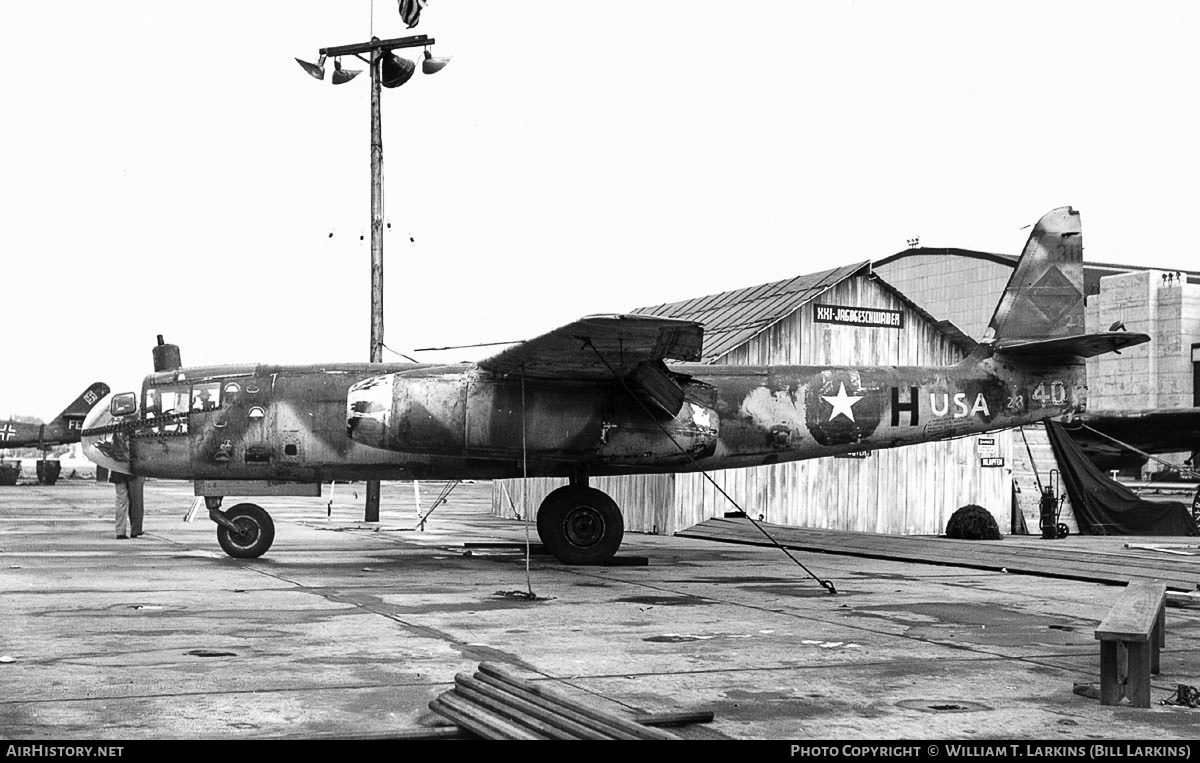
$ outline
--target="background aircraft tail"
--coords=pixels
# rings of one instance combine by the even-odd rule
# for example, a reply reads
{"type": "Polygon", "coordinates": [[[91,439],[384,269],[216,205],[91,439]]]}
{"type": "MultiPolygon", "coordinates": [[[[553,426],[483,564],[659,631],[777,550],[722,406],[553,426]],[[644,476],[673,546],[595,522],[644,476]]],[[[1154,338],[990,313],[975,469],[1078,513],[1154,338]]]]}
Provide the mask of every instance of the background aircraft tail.
{"type": "Polygon", "coordinates": [[[1106,332],[1085,334],[1084,319],[1085,298],[1082,257],[1082,239],[1079,213],[1070,207],[1060,207],[1044,215],[1035,225],[993,315],[981,345],[994,352],[1020,358],[1039,359],[1049,362],[1078,362],[1082,359],[1149,341],[1148,335],[1125,332],[1106,332]]]}
{"type": "Polygon", "coordinates": [[[59,427],[65,430],[80,430],[84,419],[93,406],[110,392],[109,386],[102,382],[94,382],[50,423],[49,427],[53,429],[59,427]]]}

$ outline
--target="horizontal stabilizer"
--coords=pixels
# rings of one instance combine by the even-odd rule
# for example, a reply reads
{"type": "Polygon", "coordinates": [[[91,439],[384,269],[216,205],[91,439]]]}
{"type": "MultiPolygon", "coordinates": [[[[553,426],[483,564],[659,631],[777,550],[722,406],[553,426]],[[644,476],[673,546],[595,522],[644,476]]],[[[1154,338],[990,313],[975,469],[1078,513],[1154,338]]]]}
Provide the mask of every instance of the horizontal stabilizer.
{"type": "Polygon", "coordinates": [[[1150,341],[1150,337],[1146,334],[1121,331],[1115,331],[1023,342],[999,343],[995,346],[995,352],[1024,359],[1040,359],[1051,360],[1074,357],[1081,358],[1088,358],[1134,346],[1150,341]]]}
{"type": "Polygon", "coordinates": [[[696,362],[701,358],[702,326],[692,321],[641,315],[592,315],[507,349],[478,363],[480,368],[503,375],[520,373],[530,377],[569,380],[599,380],[625,378],[643,363],[670,359],[696,362]]]}

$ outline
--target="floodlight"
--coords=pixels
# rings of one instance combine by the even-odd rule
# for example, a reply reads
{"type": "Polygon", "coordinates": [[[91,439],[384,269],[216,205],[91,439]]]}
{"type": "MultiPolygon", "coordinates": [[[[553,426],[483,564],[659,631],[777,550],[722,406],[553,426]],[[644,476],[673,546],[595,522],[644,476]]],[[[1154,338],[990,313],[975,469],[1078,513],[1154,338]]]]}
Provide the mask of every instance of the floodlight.
{"type": "Polygon", "coordinates": [[[385,87],[392,88],[399,87],[409,80],[415,71],[415,63],[407,59],[397,56],[388,50],[384,55],[381,63],[380,84],[385,87]]]}
{"type": "Polygon", "coordinates": [[[353,70],[343,69],[339,59],[335,59],[334,66],[334,71],[331,78],[333,85],[343,84],[351,80],[356,76],[361,73],[361,70],[353,70]]]}
{"type": "Polygon", "coordinates": [[[316,64],[304,61],[298,58],[295,59],[300,66],[309,74],[316,79],[323,81],[325,72],[324,67],[326,57],[323,53],[316,64]]]}
{"type": "Polygon", "coordinates": [[[424,52],[424,59],[422,62],[422,70],[423,74],[432,74],[437,72],[446,66],[450,59],[433,57],[427,48],[424,52]]]}

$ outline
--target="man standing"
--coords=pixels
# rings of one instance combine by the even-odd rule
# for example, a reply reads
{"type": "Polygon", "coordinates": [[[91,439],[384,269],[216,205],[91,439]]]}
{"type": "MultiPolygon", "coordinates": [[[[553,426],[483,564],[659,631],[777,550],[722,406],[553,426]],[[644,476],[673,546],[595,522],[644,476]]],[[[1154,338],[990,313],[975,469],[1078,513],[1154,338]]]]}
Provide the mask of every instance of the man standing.
{"type": "Polygon", "coordinates": [[[115,486],[115,527],[117,539],[137,538],[143,534],[143,494],[144,478],[112,471],[108,480],[115,486]]]}

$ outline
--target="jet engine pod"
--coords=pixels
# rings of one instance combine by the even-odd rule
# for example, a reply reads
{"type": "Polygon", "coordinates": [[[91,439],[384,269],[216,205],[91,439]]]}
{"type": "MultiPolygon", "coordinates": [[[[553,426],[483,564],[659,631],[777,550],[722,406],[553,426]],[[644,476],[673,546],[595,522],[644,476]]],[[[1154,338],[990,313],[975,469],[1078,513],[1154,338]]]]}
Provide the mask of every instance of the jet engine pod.
{"type": "Polygon", "coordinates": [[[356,442],[373,447],[386,449],[387,435],[391,412],[395,374],[389,374],[369,378],[351,386],[347,395],[347,436],[356,442]]]}
{"type": "Polygon", "coordinates": [[[465,449],[466,404],[468,381],[466,374],[433,371],[395,373],[368,378],[351,386],[347,394],[347,434],[353,441],[372,447],[401,452],[422,453],[459,454],[465,449]]]}

